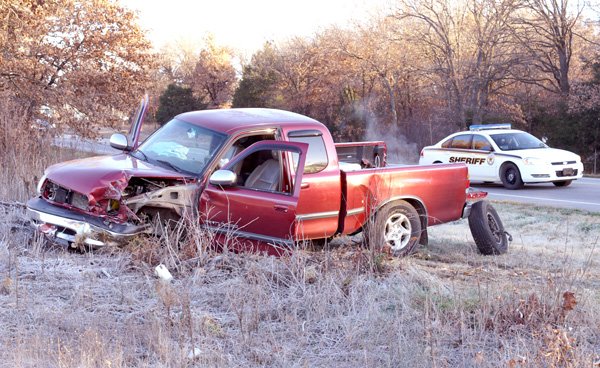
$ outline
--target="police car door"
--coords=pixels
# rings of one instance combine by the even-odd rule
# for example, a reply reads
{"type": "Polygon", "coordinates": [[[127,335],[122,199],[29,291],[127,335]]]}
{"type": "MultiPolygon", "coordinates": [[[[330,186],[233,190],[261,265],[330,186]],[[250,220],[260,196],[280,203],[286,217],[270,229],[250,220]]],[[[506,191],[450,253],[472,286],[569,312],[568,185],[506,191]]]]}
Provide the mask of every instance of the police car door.
{"type": "Polygon", "coordinates": [[[495,159],[492,146],[489,141],[484,135],[474,134],[471,143],[471,151],[469,155],[470,159],[466,162],[469,168],[470,178],[472,180],[493,181],[496,176],[498,170],[495,167],[495,159]]]}
{"type": "Polygon", "coordinates": [[[484,180],[481,176],[481,166],[485,161],[485,154],[481,150],[472,150],[472,143],[473,133],[468,133],[455,136],[452,141],[451,146],[451,155],[449,159],[450,163],[465,163],[469,169],[469,175],[471,180],[484,180]]]}
{"type": "Polygon", "coordinates": [[[453,138],[447,151],[449,155],[448,160],[449,163],[465,163],[470,168],[469,162],[471,161],[471,144],[472,134],[468,133],[469,134],[461,134],[454,137],[453,138]]]}

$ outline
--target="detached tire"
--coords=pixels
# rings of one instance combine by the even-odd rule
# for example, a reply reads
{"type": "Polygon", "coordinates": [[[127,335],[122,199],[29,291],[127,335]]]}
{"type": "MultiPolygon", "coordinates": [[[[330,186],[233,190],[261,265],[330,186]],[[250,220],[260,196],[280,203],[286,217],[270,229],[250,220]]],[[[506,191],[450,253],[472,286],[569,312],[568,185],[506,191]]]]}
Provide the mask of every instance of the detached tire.
{"type": "Polygon", "coordinates": [[[484,255],[498,255],[506,253],[508,249],[508,238],[501,220],[496,211],[490,203],[486,201],[480,201],[473,204],[468,219],[470,230],[480,253],[484,255]]]}
{"type": "Polygon", "coordinates": [[[401,257],[412,253],[418,244],[421,236],[421,222],[418,213],[414,207],[405,201],[396,201],[381,208],[375,215],[367,225],[363,234],[365,243],[369,246],[373,246],[379,249],[389,247],[393,255],[401,257]]]}
{"type": "Polygon", "coordinates": [[[505,163],[501,168],[500,172],[500,176],[503,186],[508,189],[518,189],[522,188],[524,184],[522,180],[520,172],[518,168],[515,164],[511,163],[505,163]]]}
{"type": "Polygon", "coordinates": [[[553,184],[557,187],[565,187],[569,186],[572,182],[572,180],[568,180],[564,181],[554,181],[553,184]]]}

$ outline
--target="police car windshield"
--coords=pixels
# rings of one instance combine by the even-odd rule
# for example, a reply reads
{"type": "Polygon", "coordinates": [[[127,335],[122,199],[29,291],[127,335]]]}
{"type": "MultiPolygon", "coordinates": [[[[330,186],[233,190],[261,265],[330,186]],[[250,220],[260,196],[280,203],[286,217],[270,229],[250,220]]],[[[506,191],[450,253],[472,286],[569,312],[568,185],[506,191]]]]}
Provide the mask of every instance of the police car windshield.
{"type": "Polygon", "coordinates": [[[517,132],[513,133],[489,134],[499,148],[504,151],[516,150],[529,149],[546,148],[547,145],[532,135],[528,133],[524,132],[517,132]]]}

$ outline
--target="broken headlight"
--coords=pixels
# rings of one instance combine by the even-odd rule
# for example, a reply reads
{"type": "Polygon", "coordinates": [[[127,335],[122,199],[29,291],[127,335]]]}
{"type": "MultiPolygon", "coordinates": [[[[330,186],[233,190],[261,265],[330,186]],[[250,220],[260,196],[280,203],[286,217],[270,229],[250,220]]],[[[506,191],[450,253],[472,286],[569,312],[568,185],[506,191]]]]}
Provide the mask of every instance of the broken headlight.
{"type": "Polygon", "coordinates": [[[42,192],[43,186],[45,182],[47,177],[45,173],[44,174],[40,180],[39,181],[37,185],[37,191],[38,195],[42,195],[42,192]]]}
{"type": "Polygon", "coordinates": [[[71,205],[79,209],[86,211],[89,209],[89,202],[88,197],[82,194],[75,192],[71,192],[71,205]]]}

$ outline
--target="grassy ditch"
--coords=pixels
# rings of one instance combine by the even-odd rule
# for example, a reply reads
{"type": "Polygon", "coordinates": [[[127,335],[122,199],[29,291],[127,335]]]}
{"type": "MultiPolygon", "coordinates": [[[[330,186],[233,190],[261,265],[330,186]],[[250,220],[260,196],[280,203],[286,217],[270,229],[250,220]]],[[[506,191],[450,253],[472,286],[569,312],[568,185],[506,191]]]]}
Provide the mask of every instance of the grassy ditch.
{"type": "Polygon", "coordinates": [[[34,192],[37,179],[47,165],[82,155],[68,150],[50,147],[47,136],[29,132],[25,124],[0,113],[0,150],[3,173],[0,177],[0,337],[0,367],[91,367],[294,366],[527,367],[591,367],[600,365],[600,260],[598,256],[600,215],[570,210],[541,208],[505,203],[494,204],[514,240],[507,255],[486,258],[478,254],[465,220],[430,228],[430,244],[407,258],[397,259],[361,248],[354,239],[340,239],[322,249],[310,251],[299,249],[289,256],[278,258],[247,254],[215,253],[208,247],[210,236],[187,224],[188,237],[183,242],[174,232],[160,239],[138,238],[127,247],[79,254],[48,246],[27,229],[22,208],[11,203],[28,199],[34,192]],[[154,266],[165,263],[175,279],[166,285],[153,275],[154,266]]]}
{"type": "Polygon", "coordinates": [[[499,203],[495,204],[514,240],[507,255],[486,258],[478,254],[464,221],[431,228],[430,246],[420,248],[416,254],[403,260],[379,255],[377,268],[369,267],[369,252],[356,245],[352,239],[340,239],[324,250],[312,251],[298,250],[288,257],[276,258],[246,254],[214,253],[206,247],[208,235],[197,232],[182,243],[170,236],[161,240],[140,238],[125,248],[80,254],[48,247],[19,226],[20,208],[4,208],[0,228],[0,324],[1,366],[114,366],[391,366],[437,367],[556,366],[571,367],[594,366],[600,358],[600,267],[597,252],[600,214],[499,203]],[[153,276],[153,268],[163,262],[174,274],[174,281],[166,285],[153,276]]]}

